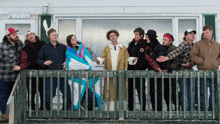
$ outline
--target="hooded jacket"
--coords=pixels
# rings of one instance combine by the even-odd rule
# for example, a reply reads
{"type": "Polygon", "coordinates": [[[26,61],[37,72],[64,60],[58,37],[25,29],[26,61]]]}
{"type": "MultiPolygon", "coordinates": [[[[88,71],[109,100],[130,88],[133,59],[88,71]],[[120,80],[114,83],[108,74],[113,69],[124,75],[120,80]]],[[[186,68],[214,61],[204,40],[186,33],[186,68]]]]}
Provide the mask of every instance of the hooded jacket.
{"type": "Polygon", "coordinates": [[[21,70],[28,69],[43,69],[39,64],[38,65],[36,59],[39,52],[42,46],[44,46],[46,43],[43,41],[37,41],[34,43],[30,43],[30,44],[25,46],[22,50],[21,54],[20,63],[21,70]]]}

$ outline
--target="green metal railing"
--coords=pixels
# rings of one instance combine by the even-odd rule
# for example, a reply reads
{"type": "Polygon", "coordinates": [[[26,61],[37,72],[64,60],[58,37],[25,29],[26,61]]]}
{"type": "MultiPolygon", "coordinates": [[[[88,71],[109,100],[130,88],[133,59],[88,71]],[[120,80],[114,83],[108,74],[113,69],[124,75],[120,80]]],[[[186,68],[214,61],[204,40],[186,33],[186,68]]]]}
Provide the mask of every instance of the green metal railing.
{"type": "MultiPolygon", "coordinates": [[[[162,123],[166,122],[193,123],[220,123],[220,98],[219,94],[220,89],[219,80],[220,76],[218,71],[173,71],[172,75],[164,71],[160,76],[158,72],[150,71],[86,71],[48,70],[25,70],[20,73],[17,79],[9,100],[9,113],[14,116],[10,121],[12,121],[16,124],[31,123],[46,123],[48,122],[53,123],[58,122],[62,123],[67,122],[110,122],[108,123],[117,122],[126,122],[145,123],[158,122],[162,123]],[[118,79],[119,87],[119,100],[116,99],[116,92],[114,93],[114,111],[109,111],[109,85],[107,87],[107,109],[106,111],[103,106],[100,111],[95,108],[95,94],[93,91],[93,101],[92,110],[88,110],[88,91],[84,95],[86,96],[84,109],[81,109],[81,100],[79,100],[79,109],[74,111],[73,107],[69,110],[65,105],[64,110],[61,109],[61,95],[59,91],[56,95],[57,99],[53,101],[52,94],[51,97],[50,110],[47,110],[45,101],[46,97],[46,93],[45,89],[46,85],[46,78],[57,78],[59,83],[61,78],[64,78],[66,87],[68,78],[86,78],[86,92],[89,88],[89,83],[88,78],[93,77],[93,85],[95,85],[95,78],[99,78],[100,82],[100,92],[103,93],[103,85],[105,78],[108,85],[110,78],[113,78],[115,92],[118,79]],[[147,92],[146,97],[147,102],[145,111],[136,108],[137,102],[134,95],[134,107],[133,111],[129,111],[128,106],[128,96],[129,93],[128,88],[128,78],[132,78],[135,83],[136,78],[145,78],[147,86],[146,87],[147,92]],[[186,109],[180,110],[178,93],[179,87],[179,79],[190,78],[190,83],[196,85],[197,90],[196,97],[194,97],[194,92],[191,92],[191,97],[196,99],[198,108],[194,110],[192,106],[190,111],[186,111],[186,109]],[[204,83],[206,88],[208,83],[212,83],[212,91],[214,88],[214,79],[217,79],[217,105],[214,104],[214,95],[212,95],[212,111],[208,111],[208,91],[205,87],[205,103],[206,108],[204,112],[200,110],[200,81],[201,77],[205,79],[204,83]],[[31,96],[32,77],[36,77],[36,89],[38,93],[39,82],[39,78],[43,78],[43,110],[39,110],[40,101],[39,100],[39,95],[37,92],[35,103],[36,103],[35,110],[31,110],[31,105],[28,106],[27,99],[28,90],[27,89],[26,78],[29,78],[29,96],[31,96]],[[157,111],[157,80],[162,78],[162,99],[164,99],[164,79],[169,79],[169,100],[170,106],[168,112],[164,107],[162,111],[157,111]],[[176,101],[177,103],[176,110],[173,110],[171,103],[172,103],[171,98],[172,91],[171,90],[171,80],[173,77],[176,81],[176,101]],[[154,77],[155,95],[155,111],[151,110],[150,89],[150,79],[154,77]],[[124,110],[124,95],[126,95],[126,110],[124,110]],[[211,78],[213,82],[207,82],[206,78],[211,78]],[[126,94],[124,94],[124,82],[126,85],[126,94]],[[120,104],[116,104],[118,100],[120,104]]],[[[75,91],[71,90],[71,96],[72,102],[70,106],[73,106],[74,92],[75,91]]],[[[66,89],[65,87],[64,100],[65,104],[67,104],[66,89]]],[[[141,87],[146,84],[142,80],[140,83],[141,87]]],[[[81,90],[81,81],[79,81],[79,90],[81,90]]],[[[140,108],[142,108],[142,99],[140,100],[140,108]]],[[[191,84],[190,90],[193,91],[193,88],[191,84]]],[[[31,104],[31,98],[29,98],[29,104],[31,104]]],[[[142,98],[142,92],[146,91],[141,90],[141,98],[142,98]]],[[[190,104],[193,106],[193,99],[190,104]]],[[[60,82],[58,85],[58,92],[59,90],[60,82]]],[[[71,85],[72,89],[74,89],[74,85],[71,85]]],[[[53,83],[51,79],[51,87],[53,83]]],[[[133,91],[135,91],[135,87],[133,87],[133,91]]],[[[97,89],[94,86],[94,91],[97,89]]],[[[104,97],[101,94],[101,99],[104,97]]],[[[186,83],[184,79],[183,83],[186,83]]],[[[186,98],[185,94],[183,98],[186,98]]],[[[184,89],[186,88],[184,84],[184,89]]],[[[164,100],[163,105],[165,105],[164,100]]],[[[134,82],[133,86],[135,86],[134,82]]]]}

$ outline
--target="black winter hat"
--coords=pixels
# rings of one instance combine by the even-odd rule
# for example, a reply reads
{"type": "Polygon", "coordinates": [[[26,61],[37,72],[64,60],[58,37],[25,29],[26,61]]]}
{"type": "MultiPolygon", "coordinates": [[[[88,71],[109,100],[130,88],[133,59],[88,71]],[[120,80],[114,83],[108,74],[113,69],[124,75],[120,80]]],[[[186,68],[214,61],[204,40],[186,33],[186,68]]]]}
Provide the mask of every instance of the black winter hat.
{"type": "Polygon", "coordinates": [[[156,31],[150,29],[150,30],[147,31],[146,35],[150,35],[158,37],[156,34],[156,31]]]}

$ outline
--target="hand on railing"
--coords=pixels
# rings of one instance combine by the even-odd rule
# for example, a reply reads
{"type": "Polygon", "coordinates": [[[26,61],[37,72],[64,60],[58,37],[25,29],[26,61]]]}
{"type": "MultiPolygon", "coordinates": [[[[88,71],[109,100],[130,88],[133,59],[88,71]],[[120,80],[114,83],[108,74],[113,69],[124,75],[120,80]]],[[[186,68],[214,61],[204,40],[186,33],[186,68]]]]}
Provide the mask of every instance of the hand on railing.
{"type": "Polygon", "coordinates": [[[50,60],[48,60],[44,62],[44,65],[50,66],[48,65],[52,64],[52,61],[50,60]]]}
{"type": "Polygon", "coordinates": [[[162,70],[159,68],[155,69],[160,73],[158,74],[162,74],[162,70]]]}

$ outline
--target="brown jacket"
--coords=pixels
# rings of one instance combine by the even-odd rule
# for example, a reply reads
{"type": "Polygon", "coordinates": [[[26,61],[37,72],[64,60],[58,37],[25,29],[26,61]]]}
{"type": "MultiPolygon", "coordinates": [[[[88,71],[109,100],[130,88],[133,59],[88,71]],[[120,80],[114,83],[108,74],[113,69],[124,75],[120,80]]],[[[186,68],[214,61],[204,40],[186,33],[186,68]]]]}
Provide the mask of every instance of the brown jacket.
{"type": "Polygon", "coordinates": [[[198,70],[217,70],[219,69],[219,65],[218,60],[220,56],[220,44],[218,43],[213,39],[211,41],[203,40],[201,40],[195,43],[192,48],[190,52],[190,60],[196,63],[197,65],[198,70]]]}
{"type": "MultiPolygon", "coordinates": [[[[104,83],[104,97],[103,95],[104,101],[107,101],[107,97],[108,97],[110,101],[114,101],[114,99],[118,100],[119,96],[119,81],[118,78],[115,86],[114,84],[114,80],[113,78],[109,78],[109,96],[108,96],[107,96],[108,92],[107,87],[108,81],[107,83],[107,78],[105,78],[104,83]],[[114,86],[116,87],[116,91],[115,92],[114,90],[114,86]],[[114,94],[116,92],[116,97],[115,99],[114,94]]],[[[124,45],[119,51],[117,62],[117,70],[125,70],[125,68],[128,68],[128,62],[129,54],[126,47],[124,45]]],[[[104,58],[104,69],[107,70],[112,70],[111,54],[109,45],[107,45],[104,49],[102,53],[101,58],[104,58]]],[[[126,100],[126,81],[124,78],[124,100],[126,100]]]]}
{"type": "MultiPolygon", "coordinates": [[[[123,48],[120,49],[117,61],[117,70],[125,70],[125,68],[128,68],[128,62],[129,54],[126,47],[124,45],[123,48]]],[[[112,70],[111,55],[110,49],[108,44],[104,49],[101,55],[101,58],[104,58],[104,69],[107,70],[112,70]]]]}

